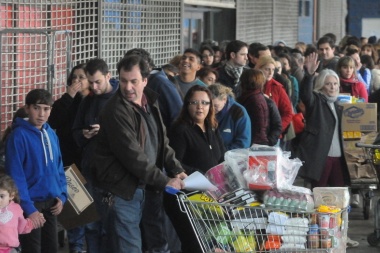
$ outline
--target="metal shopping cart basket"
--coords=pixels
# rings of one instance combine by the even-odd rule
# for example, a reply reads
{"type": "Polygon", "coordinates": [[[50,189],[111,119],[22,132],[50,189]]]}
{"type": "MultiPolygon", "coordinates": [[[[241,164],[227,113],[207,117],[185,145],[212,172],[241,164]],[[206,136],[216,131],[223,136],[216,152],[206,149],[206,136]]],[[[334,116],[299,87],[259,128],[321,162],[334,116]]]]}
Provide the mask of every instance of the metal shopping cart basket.
{"type": "Polygon", "coordinates": [[[177,196],[181,211],[185,213],[189,219],[203,252],[203,253],[220,252],[255,252],[259,253],[272,252],[345,252],[346,245],[348,217],[347,210],[343,210],[333,214],[312,212],[306,213],[294,212],[283,210],[272,210],[256,206],[239,206],[228,204],[222,204],[214,202],[205,202],[190,200],[187,194],[180,192],[177,196]]]}
{"type": "Polygon", "coordinates": [[[354,178],[356,179],[351,178],[351,189],[358,189],[363,199],[362,204],[364,219],[369,219],[371,212],[373,204],[372,205],[372,200],[374,196],[374,190],[378,189],[379,181],[379,174],[375,163],[380,163],[380,153],[377,151],[380,150],[380,145],[365,144],[360,142],[356,143],[356,147],[363,148],[364,160],[363,164],[367,165],[371,171],[372,177],[368,178],[354,178]]]}
{"type": "MultiPolygon", "coordinates": [[[[375,176],[368,180],[372,180],[375,185],[376,183],[376,188],[374,187],[373,189],[376,189],[378,185],[380,180],[379,178],[380,174],[379,167],[380,169],[380,145],[375,145],[359,143],[356,143],[356,146],[363,148],[366,158],[367,163],[370,164],[375,176]]],[[[367,238],[368,243],[372,246],[377,246],[380,242],[380,199],[378,199],[375,206],[374,213],[374,219],[375,227],[374,232],[368,235],[367,238]]],[[[368,214],[365,214],[365,217],[369,217],[370,211],[372,207],[372,198],[374,194],[372,188],[368,193],[364,195],[363,200],[364,198],[363,205],[363,213],[364,211],[364,206],[366,207],[365,212],[368,212],[368,214]]],[[[361,184],[360,180],[358,183],[361,184]]]]}

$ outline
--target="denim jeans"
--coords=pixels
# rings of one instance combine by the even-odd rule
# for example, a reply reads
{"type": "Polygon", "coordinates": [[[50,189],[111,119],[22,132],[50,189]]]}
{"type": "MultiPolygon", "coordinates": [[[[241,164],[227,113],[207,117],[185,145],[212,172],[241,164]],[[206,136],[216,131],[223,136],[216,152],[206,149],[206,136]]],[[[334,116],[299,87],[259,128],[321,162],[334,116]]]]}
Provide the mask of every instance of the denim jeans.
{"type": "Polygon", "coordinates": [[[167,219],[166,214],[163,207],[163,195],[161,191],[157,191],[145,189],[145,199],[142,217],[141,224],[140,223],[142,237],[143,247],[143,251],[147,253],[170,253],[167,234],[165,228],[165,220],[167,219]]]}
{"type": "Polygon", "coordinates": [[[84,246],[85,230],[84,226],[79,226],[72,229],[67,230],[67,235],[69,246],[69,250],[74,251],[82,251],[84,250],[84,246]]]}
{"type": "Polygon", "coordinates": [[[103,190],[93,186],[91,180],[88,180],[86,186],[87,189],[92,196],[98,213],[101,218],[100,220],[91,223],[85,224],[85,234],[87,249],[86,253],[104,253],[111,252],[107,243],[107,239],[106,226],[105,221],[106,223],[107,211],[108,205],[102,202],[103,190]]]}
{"type": "Polygon", "coordinates": [[[116,252],[141,253],[142,251],[141,246],[142,242],[141,237],[140,223],[141,219],[145,196],[144,190],[140,188],[137,188],[132,200],[128,201],[114,195],[113,204],[109,206],[108,215],[108,227],[107,231],[111,241],[108,246],[114,247],[112,252],[116,252]]]}
{"type": "Polygon", "coordinates": [[[34,204],[39,212],[43,213],[44,217],[46,221],[42,228],[34,229],[30,232],[32,233],[20,235],[20,242],[22,249],[23,253],[58,253],[58,236],[57,221],[57,217],[51,214],[50,208],[54,205],[55,201],[54,199],[48,201],[42,202],[35,202],[34,204]]]}

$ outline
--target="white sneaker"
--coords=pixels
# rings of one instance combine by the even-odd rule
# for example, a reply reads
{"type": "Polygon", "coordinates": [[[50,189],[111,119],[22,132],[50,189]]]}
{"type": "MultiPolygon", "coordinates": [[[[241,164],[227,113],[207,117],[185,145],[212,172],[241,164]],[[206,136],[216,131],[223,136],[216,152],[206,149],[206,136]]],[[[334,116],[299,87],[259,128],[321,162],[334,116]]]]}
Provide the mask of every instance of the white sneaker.
{"type": "Polygon", "coordinates": [[[351,205],[351,207],[358,208],[360,205],[360,198],[359,194],[352,194],[351,205]]]}
{"type": "Polygon", "coordinates": [[[351,248],[358,247],[359,246],[359,242],[353,240],[348,237],[347,236],[347,241],[346,246],[347,248],[351,248]]]}

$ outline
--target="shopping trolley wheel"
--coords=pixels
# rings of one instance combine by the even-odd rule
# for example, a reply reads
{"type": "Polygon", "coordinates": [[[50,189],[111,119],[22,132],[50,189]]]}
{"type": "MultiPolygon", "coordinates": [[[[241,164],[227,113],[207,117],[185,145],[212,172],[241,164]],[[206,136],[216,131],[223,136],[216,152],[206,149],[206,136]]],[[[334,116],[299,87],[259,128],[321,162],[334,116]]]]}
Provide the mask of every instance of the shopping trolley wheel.
{"type": "Polygon", "coordinates": [[[380,238],[377,238],[377,237],[376,233],[372,233],[367,236],[367,240],[370,246],[376,247],[379,243],[380,242],[380,238]]]}
{"type": "Polygon", "coordinates": [[[370,198],[364,198],[363,201],[363,211],[364,219],[367,220],[370,218],[371,207],[372,199],[370,198]]]}

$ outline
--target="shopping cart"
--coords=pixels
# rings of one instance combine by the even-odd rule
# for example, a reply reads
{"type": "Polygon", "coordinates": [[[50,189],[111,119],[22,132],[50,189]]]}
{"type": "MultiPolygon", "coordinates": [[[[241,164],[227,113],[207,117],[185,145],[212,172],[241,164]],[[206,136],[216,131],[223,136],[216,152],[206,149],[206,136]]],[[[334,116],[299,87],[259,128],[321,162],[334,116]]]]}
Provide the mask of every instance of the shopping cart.
{"type": "MultiPolygon", "coordinates": [[[[366,194],[364,194],[363,208],[363,212],[365,212],[365,218],[368,219],[372,205],[372,199],[374,195],[373,190],[377,188],[380,180],[379,178],[380,174],[379,167],[380,169],[380,145],[375,145],[359,143],[356,143],[356,146],[363,148],[366,158],[366,162],[370,164],[375,174],[375,177],[367,180],[372,180],[372,183],[368,184],[369,181],[363,182],[371,186],[373,183],[377,187],[370,187],[366,194]]],[[[374,213],[374,217],[375,227],[374,232],[368,235],[367,238],[368,243],[372,246],[377,246],[380,242],[380,219],[379,215],[380,209],[380,199],[378,199],[375,206],[374,213]]],[[[353,180],[354,187],[360,185],[366,185],[358,179],[358,181],[353,180]]]]}
{"type": "Polygon", "coordinates": [[[362,204],[364,219],[368,220],[370,216],[373,204],[372,205],[372,200],[374,196],[374,190],[378,189],[379,181],[379,174],[375,165],[374,162],[376,155],[375,153],[377,149],[380,149],[380,145],[365,144],[360,142],[356,143],[356,147],[363,148],[364,160],[363,164],[367,164],[372,171],[373,177],[369,178],[361,178],[351,179],[351,189],[358,189],[363,199],[362,204]]]}
{"type": "Polygon", "coordinates": [[[259,253],[272,252],[332,252],[336,253],[345,252],[346,246],[348,215],[345,209],[337,213],[331,214],[312,212],[307,213],[293,212],[286,210],[271,210],[258,206],[239,206],[227,204],[222,204],[214,202],[205,202],[190,200],[187,194],[180,192],[177,196],[181,211],[185,213],[189,219],[203,252],[203,253],[220,252],[255,252],[259,253]],[[324,222],[324,225],[317,228],[320,221],[324,222]]]}

